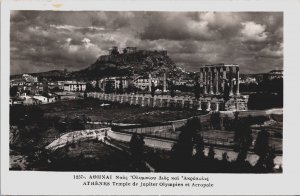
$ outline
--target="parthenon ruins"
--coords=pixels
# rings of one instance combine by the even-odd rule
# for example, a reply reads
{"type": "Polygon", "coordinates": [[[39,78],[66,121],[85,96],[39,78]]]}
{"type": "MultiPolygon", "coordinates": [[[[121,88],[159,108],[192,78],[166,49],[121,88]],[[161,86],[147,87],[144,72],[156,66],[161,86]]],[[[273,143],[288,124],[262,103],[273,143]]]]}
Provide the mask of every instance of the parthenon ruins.
{"type": "Polygon", "coordinates": [[[216,95],[223,94],[228,86],[229,90],[229,95],[231,96],[235,95],[239,95],[239,65],[235,64],[215,64],[213,65],[209,65],[201,66],[200,69],[200,84],[203,88],[203,94],[206,95],[216,95]],[[235,73],[234,71],[235,68],[235,73]]]}

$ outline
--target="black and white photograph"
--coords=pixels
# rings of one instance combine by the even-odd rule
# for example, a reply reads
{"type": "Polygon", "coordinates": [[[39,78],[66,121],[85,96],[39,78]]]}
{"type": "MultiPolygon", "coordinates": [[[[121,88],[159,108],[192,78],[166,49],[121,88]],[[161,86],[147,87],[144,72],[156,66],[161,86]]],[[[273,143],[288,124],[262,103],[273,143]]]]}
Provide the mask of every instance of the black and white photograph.
{"type": "Polygon", "coordinates": [[[283,30],[283,12],[269,12],[171,11],[74,11],[10,10],[10,21],[9,148],[9,171],[54,171],[67,172],[71,171],[188,173],[229,173],[258,174],[269,173],[280,174],[284,173],[283,150],[283,83],[284,79],[283,30]]]}
{"type": "Polygon", "coordinates": [[[0,189],[1,195],[300,195],[298,179],[300,175],[299,142],[299,97],[298,86],[300,82],[299,52],[300,16],[298,0],[262,0],[258,1],[240,0],[113,0],[91,0],[79,1],[49,0],[5,1],[1,3],[1,80],[0,189]]]}

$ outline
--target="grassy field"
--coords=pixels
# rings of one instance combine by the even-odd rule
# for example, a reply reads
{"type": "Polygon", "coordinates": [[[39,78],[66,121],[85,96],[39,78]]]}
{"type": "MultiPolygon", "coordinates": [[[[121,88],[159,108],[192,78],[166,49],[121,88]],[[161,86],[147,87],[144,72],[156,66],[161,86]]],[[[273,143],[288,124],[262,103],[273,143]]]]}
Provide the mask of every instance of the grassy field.
{"type": "Polygon", "coordinates": [[[91,121],[117,122],[128,123],[133,123],[137,124],[148,123],[162,122],[187,118],[201,114],[201,111],[183,110],[171,110],[152,108],[133,106],[129,106],[117,104],[113,104],[107,107],[101,107],[101,104],[105,102],[94,99],[88,99],[84,100],[76,100],[64,101],[48,104],[38,106],[43,109],[46,116],[54,116],[56,115],[62,118],[68,117],[69,118],[80,118],[84,116],[91,119],[91,121]]]}

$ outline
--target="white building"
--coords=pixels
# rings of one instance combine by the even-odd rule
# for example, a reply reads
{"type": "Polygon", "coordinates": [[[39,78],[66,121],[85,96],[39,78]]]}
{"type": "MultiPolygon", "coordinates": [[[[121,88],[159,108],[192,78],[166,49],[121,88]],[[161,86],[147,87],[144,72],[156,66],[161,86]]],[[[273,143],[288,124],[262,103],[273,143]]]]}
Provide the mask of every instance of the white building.
{"type": "Polygon", "coordinates": [[[148,86],[150,90],[151,87],[153,82],[154,86],[158,86],[159,82],[159,79],[155,78],[147,77],[140,77],[142,78],[138,78],[134,80],[134,86],[135,86],[140,89],[145,90],[148,86]]]}
{"type": "Polygon", "coordinates": [[[40,95],[35,95],[32,97],[38,100],[42,102],[40,103],[44,103],[43,104],[55,102],[55,97],[47,97],[40,95]]]}
{"type": "Polygon", "coordinates": [[[86,89],[86,84],[85,82],[69,81],[65,81],[63,85],[64,89],[63,87],[64,91],[74,92],[77,91],[85,91],[86,89]]]}
{"type": "Polygon", "coordinates": [[[38,82],[38,78],[28,74],[23,74],[22,77],[26,82],[30,82],[33,83],[38,82]]]}

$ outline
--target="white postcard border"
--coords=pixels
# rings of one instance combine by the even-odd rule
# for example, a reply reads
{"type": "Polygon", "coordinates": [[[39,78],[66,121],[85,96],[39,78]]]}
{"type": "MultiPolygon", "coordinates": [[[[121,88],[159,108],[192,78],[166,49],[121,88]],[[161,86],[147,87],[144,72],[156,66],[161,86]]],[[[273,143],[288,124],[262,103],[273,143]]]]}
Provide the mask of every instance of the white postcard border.
{"type": "MultiPolygon", "coordinates": [[[[297,86],[300,84],[299,51],[300,41],[299,37],[300,33],[300,14],[299,10],[300,6],[300,1],[293,0],[283,1],[278,0],[252,1],[227,1],[223,0],[209,1],[178,0],[150,1],[141,0],[137,1],[123,0],[103,1],[83,1],[79,2],[69,1],[5,1],[1,3],[1,194],[20,195],[67,195],[71,194],[82,195],[107,194],[112,195],[116,194],[137,195],[143,194],[160,195],[166,194],[173,195],[197,195],[201,194],[206,195],[211,194],[218,195],[245,194],[249,195],[256,194],[300,194],[299,182],[300,170],[299,145],[300,131],[298,131],[298,107],[300,110],[298,98],[299,94],[297,86]],[[210,182],[214,184],[213,188],[201,189],[203,188],[173,187],[166,188],[164,187],[150,187],[146,188],[138,187],[121,187],[83,186],[77,181],[72,179],[74,174],[99,174],[102,172],[49,172],[27,171],[9,171],[9,106],[8,102],[9,98],[9,82],[10,48],[9,44],[10,10],[103,10],[136,11],[140,10],[155,11],[280,11],[284,12],[284,107],[283,174],[174,174],[152,173],[135,173],[141,176],[158,176],[162,175],[171,176],[205,176],[210,178],[210,182]]],[[[130,175],[134,173],[117,173],[120,174],[130,175]]]]}

